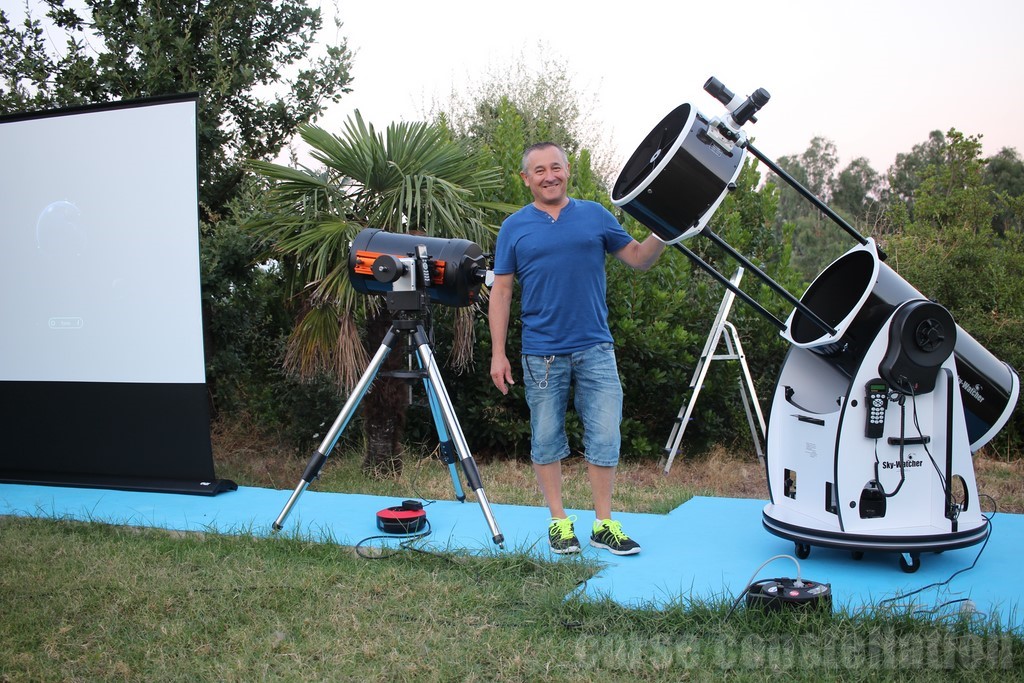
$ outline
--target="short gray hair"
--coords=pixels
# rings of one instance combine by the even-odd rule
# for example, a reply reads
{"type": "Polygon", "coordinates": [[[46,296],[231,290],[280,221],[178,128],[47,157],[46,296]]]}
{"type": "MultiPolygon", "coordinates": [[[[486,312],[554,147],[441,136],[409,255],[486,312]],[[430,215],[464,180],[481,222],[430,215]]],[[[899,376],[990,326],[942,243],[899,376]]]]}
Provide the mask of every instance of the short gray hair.
{"type": "Polygon", "coordinates": [[[568,165],[568,156],[564,149],[559,145],[553,142],[546,141],[544,142],[536,143],[526,148],[522,156],[521,165],[521,170],[524,174],[528,172],[527,165],[528,157],[532,152],[544,149],[553,148],[557,149],[561,154],[565,165],[568,165]]]}

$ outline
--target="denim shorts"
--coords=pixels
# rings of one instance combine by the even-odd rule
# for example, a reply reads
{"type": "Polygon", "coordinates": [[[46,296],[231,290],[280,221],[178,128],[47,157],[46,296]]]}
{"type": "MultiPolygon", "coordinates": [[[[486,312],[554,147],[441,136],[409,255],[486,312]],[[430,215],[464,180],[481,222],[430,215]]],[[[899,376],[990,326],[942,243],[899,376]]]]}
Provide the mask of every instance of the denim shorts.
{"type": "Polygon", "coordinates": [[[621,442],[620,426],[622,415],[623,392],[618,374],[613,343],[602,343],[588,349],[568,355],[552,356],[522,355],[523,377],[526,388],[526,398],[530,410],[532,435],[531,456],[533,462],[540,465],[550,464],[561,460],[570,453],[565,428],[565,420],[571,384],[575,386],[574,405],[583,425],[585,457],[589,463],[599,466],[617,466],[621,442]]]}

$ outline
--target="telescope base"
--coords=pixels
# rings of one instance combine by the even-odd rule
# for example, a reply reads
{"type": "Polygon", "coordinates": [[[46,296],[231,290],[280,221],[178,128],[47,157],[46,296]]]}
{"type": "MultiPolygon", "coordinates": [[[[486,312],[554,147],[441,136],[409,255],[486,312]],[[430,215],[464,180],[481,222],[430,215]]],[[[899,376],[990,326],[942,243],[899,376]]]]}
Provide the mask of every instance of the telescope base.
{"type": "Polygon", "coordinates": [[[920,565],[919,554],[926,552],[935,553],[972,546],[987,539],[991,527],[983,517],[980,525],[955,531],[933,527],[919,527],[888,529],[886,533],[866,534],[844,532],[836,526],[826,527],[814,524],[815,520],[768,503],[762,512],[762,522],[765,529],[774,535],[794,542],[796,556],[803,559],[809,556],[811,546],[850,550],[857,560],[866,552],[892,552],[910,555],[910,563],[901,558],[901,568],[909,573],[917,570],[920,565]]]}

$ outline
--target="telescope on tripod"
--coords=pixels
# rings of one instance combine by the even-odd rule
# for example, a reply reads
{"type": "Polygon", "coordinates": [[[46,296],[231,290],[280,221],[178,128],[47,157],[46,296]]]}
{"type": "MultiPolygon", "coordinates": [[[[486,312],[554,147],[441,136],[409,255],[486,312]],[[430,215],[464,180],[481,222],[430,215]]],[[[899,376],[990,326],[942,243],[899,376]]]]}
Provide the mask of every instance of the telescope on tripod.
{"type": "Polygon", "coordinates": [[[812,546],[848,549],[857,560],[866,552],[897,552],[904,572],[920,568],[920,554],[970,546],[987,539],[990,527],[980,508],[972,458],[1008,421],[1019,397],[1019,375],[958,326],[947,309],[922,295],[888,266],[874,240],[863,235],[752,145],[743,128],[771,98],[763,88],[740,98],[712,76],[703,88],[727,107],[724,116],[708,117],[687,102],[675,108],[652,129],[623,167],[613,187],[612,202],[648,227],[658,238],[677,249],[778,328],[790,346],[776,384],[767,427],[765,460],[770,499],[761,516],[768,532],[794,542],[797,557],[806,558],[812,546]],[[826,267],[798,299],[710,230],[709,221],[734,184],[749,152],[858,242],[826,267]],[[709,239],[793,306],[787,321],[780,320],[680,242],[698,236],[709,239]]]}
{"type": "Polygon", "coordinates": [[[453,307],[463,307],[474,303],[482,284],[489,283],[494,274],[487,267],[486,258],[479,246],[468,240],[390,233],[375,229],[365,229],[356,236],[349,248],[348,270],[350,281],[356,291],[365,294],[383,295],[393,319],[390,328],[321,444],[312,455],[298,484],[272,526],[279,532],[301,495],[318,476],[329,455],[372,384],[385,360],[404,336],[408,349],[415,349],[419,370],[414,376],[422,379],[439,439],[441,456],[448,466],[457,500],[466,500],[455,463],[460,462],[467,482],[476,496],[495,544],[503,548],[504,539],[493,516],[479,473],[436,362],[427,328],[430,304],[434,302],[453,307]]]}

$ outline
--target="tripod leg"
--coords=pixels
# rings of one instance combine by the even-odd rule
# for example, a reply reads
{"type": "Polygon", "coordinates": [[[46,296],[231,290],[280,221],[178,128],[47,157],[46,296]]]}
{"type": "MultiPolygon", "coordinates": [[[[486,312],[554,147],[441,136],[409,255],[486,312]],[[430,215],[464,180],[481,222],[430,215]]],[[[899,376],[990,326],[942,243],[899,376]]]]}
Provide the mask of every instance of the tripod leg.
{"type": "Polygon", "coordinates": [[[343,407],[329,431],[318,448],[312,455],[300,480],[272,527],[275,532],[281,530],[286,519],[300,496],[312,481],[317,477],[327,458],[376,376],[381,366],[391,351],[397,334],[393,326],[385,336],[380,346],[343,407]]]}
{"type": "Polygon", "coordinates": [[[443,461],[448,466],[457,500],[464,502],[466,497],[455,466],[456,454],[453,444],[445,426],[443,417],[437,397],[428,378],[424,378],[425,389],[439,439],[439,445],[443,461]]]}
{"type": "Polygon", "coordinates": [[[478,468],[469,449],[449,396],[442,380],[424,329],[420,325],[415,332],[417,351],[421,366],[427,373],[427,378],[434,392],[445,423],[453,440],[456,452],[460,458],[467,481],[476,495],[495,544],[503,547],[504,539],[492,514],[480,477],[478,468]]]}

